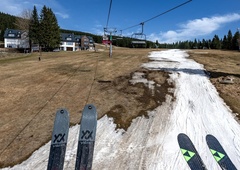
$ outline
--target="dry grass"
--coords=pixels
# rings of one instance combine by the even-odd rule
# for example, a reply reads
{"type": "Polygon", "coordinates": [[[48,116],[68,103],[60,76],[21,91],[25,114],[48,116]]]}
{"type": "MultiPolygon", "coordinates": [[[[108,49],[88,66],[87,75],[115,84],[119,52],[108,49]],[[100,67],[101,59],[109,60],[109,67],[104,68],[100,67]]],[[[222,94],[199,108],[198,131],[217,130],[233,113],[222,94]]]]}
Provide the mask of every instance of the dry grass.
{"type": "Polygon", "coordinates": [[[98,109],[98,118],[107,113],[111,115],[111,111],[120,104],[126,108],[131,104],[131,109],[125,113],[134,116],[125,117],[118,127],[127,128],[131,121],[132,117],[136,117],[138,114],[142,114],[147,109],[154,107],[154,99],[141,107],[137,107],[144,102],[139,101],[146,94],[146,90],[137,90],[143,87],[136,87],[135,92],[142,91],[132,96],[126,92],[121,93],[126,88],[123,84],[127,84],[131,73],[139,69],[142,63],[148,61],[148,49],[137,50],[121,48],[116,48],[113,53],[113,57],[109,59],[108,50],[97,52],[84,51],[72,52],[42,53],[41,61],[38,61],[39,53],[28,56],[20,56],[17,58],[8,57],[0,61],[0,92],[1,96],[0,101],[2,111],[0,115],[0,167],[10,166],[20,162],[27,158],[35,150],[50,140],[54,120],[57,109],[64,107],[70,112],[70,124],[72,125],[80,122],[81,112],[86,103],[92,103],[96,105],[98,109]],[[121,77],[125,77],[120,81],[121,77]]]}
{"type": "MultiPolygon", "coordinates": [[[[169,94],[168,89],[174,86],[167,83],[168,74],[160,71],[150,71],[140,68],[141,64],[148,61],[147,55],[152,49],[139,49],[113,48],[113,57],[109,58],[108,50],[100,46],[98,48],[103,50],[96,52],[85,51],[73,52],[42,53],[41,61],[38,61],[39,53],[22,56],[8,56],[0,60],[0,103],[1,107],[0,120],[0,167],[11,166],[24,160],[34,151],[50,140],[54,120],[57,109],[62,108],[67,108],[70,113],[70,124],[73,125],[79,123],[81,116],[82,109],[86,103],[93,103],[97,108],[99,118],[106,114],[114,118],[115,122],[119,128],[127,129],[133,118],[142,115],[146,115],[146,111],[154,108],[165,100],[165,95],[169,94]],[[147,78],[161,84],[155,91],[151,91],[142,84],[131,85],[129,82],[134,71],[144,72],[147,78]]],[[[192,57],[206,65],[206,69],[210,71],[212,75],[225,74],[233,74],[239,81],[239,66],[234,66],[239,62],[239,53],[215,51],[203,51],[209,53],[203,54],[196,51],[190,51],[192,57]],[[225,70],[226,63],[230,66],[225,70]],[[235,60],[237,56],[238,60],[235,60]]],[[[239,105],[235,99],[229,99],[228,105],[239,110],[239,105]]],[[[213,76],[213,83],[225,92],[225,87],[231,87],[228,85],[219,85],[213,76]]],[[[238,88],[238,95],[234,97],[239,97],[239,89],[238,88]]]]}

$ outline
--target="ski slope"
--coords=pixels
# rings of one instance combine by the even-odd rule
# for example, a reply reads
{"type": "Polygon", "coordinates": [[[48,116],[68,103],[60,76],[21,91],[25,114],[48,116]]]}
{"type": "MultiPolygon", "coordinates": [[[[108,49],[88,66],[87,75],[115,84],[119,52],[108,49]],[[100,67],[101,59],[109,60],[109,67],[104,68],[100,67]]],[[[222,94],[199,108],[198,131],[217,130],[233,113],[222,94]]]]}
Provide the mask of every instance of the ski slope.
{"type": "MultiPolygon", "coordinates": [[[[93,166],[93,170],[121,170],[125,169],[134,170],[140,170],[144,169],[151,170],[187,170],[189,168],[180,151],[177,139],[178,133],[184,133],[188,135],[194,144],[207,168],[210,170],[220,170],[220,168],[209,151],[205,138],[207,134],[212,134],[218,139],[236,167],[240,170],[240,125],[234,118],[233,114],[229,108],[219,96],[215,88],[211,83],[205,73],[203,66],[188,58],[188,54],[184,51],[178,50],[167,50],[165,51],[152,52],[149,55],[151,62],[143,64],[143,67],[156,70],[164,70],[171,73],[169,81],[173,82],[176,86],[173,90],[175,98],[174,101],[171,96],[167,96],[165,103],[154,110],[149,112],[149,118],[139,117],[134,120],[129,128],[126,132],[122,130],[115,131],[116,126],[111,119],[105,116],[98,121],[97,132],[94,155],[93,166]]],[[[39,170],[46,169],[49,155],[50,141],[44,146],[34,152],[30,158],[22,163],[11,168],[4,168],[4,170],[33,170],[31,169],[39,170]]],[[[69,134],[67,150],[65,160],[64,169],[74,169],[79,129],[79,124],[69,129],[69,134]]]]}

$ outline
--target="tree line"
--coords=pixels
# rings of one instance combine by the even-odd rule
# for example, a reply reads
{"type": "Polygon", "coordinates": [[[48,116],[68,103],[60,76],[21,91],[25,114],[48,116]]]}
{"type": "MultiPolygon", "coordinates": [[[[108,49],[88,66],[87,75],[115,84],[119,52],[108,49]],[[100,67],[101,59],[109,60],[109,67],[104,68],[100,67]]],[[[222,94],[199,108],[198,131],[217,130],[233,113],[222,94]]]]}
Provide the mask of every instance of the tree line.
{"type": "MultiPolygon", "coordinates": [[[[77,35],[85,35],[93,37],[95,43],[102,43],[102,36],[84,32],[78,31],[61,29],[58,24],[56,17],[51,8],[44,6],[43,7],[39,15],[35,5],[32,11],[25,11],[18,17],[7,14],[0,12],[0,41],[4,41],[4,32],[7,28],[24,30],[29,32],[29,36],[30,44],[38,44],[44,49],[52,49],[59,46],[61,40],[60,37],[60,33],[73,33],[77,35]]],[[[239,50],[238,41],[240,37],[239,31],[236,31],[233,35],[230,29],[227,34],[221,39],[217,34],[211,39],[206,40],[206,39],[190,41],[181,41],[173,43],[166,43],[147,41],[146,42],[145,48],[167,48],[190,49],[216,49],[239,50]]],[[[132,47],[132,38],[128,37],[113,36],[113,45],[124,47],[132,47]]]]}
{"type": "Polygon", "coordinates": [[[224,36],[221,40],[218,35],[213,35],[215,36],[211,39],[205,40],[206,39],[199,40],[195,39],[194,41],[180,41],[175,43],[169,44],[164,43],[159,45],[160,48],[169,48],[188,49],[214,49],[233,50],[239,50],[239,45],[240,45],[238,41],[240,40],[240,35],[239,31],[236,31],[233,36],[231,29],[229,30],[227,35],[224,35],[224,36]]]}
{"type": "MultiPolygon", "coordinates": [[[[239,31],[236,31],[233,36],[231,30],[229,30],[227,35],[225,35],[222,39],[217,35],[213,35],[215,36],[211,39],[206,40],[206,39],[199,40],[195,39],[194,41],[188,41],[190,40],[184,41],[180,41],[173,43],[159,43],[157,39],[156,42],[148,41],[146,41],[146,45],[143,47],[148,48],[160,48],[179,49],[214,49],[233,50],[239,50],[240,40],[240,35],[239,31]]],[[[132,43],[131,45],[132,39],[129,37],[125,37],[113,36],[113,45],[119,46],[122,47],[132,47],[132,43]]]]}
{"type": "Polygon", "coordinates": [[[9,28],[16,29],[16,25],[14,24],[16,20],[16,17],[12,15],[6,14],[2,12],[0,12],[0,41],[3,41],[4,39],[4,33],[7,28],[9,28]]]}

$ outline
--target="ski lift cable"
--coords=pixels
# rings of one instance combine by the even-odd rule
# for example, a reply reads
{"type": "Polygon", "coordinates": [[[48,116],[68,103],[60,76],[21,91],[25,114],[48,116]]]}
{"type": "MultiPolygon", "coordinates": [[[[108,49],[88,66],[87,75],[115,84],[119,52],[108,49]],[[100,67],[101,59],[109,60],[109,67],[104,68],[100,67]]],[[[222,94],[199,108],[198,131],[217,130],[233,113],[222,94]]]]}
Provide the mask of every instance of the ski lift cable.
{"type": "Polygon", "coordinates": [[[109,9],[107,21],[106,28],[108,27],[108,24],[110,16],[112,4],[112,0],[110,0],[110,4],[109,9]]]}
{"type": "Polygon", "coordinates": [[[189,0],[181,4],[170,9],[166,11],[151,18],[143,22],[144,23],[148,22],[152,20],[165,14],[180,7],[192,1],[193,0],[189,0]]]}
{"type": "Polygon", "coordinates": [[[122,31],[125,30],[136,27],[140,25],[144,25],[143,24],[157,18],[165,14],[178,8],[192,1],[193,0],[189,0],[185,2],[170,9],[166,11],[155,16],[140,23],[123,29],[121,29],[122,31]]]}

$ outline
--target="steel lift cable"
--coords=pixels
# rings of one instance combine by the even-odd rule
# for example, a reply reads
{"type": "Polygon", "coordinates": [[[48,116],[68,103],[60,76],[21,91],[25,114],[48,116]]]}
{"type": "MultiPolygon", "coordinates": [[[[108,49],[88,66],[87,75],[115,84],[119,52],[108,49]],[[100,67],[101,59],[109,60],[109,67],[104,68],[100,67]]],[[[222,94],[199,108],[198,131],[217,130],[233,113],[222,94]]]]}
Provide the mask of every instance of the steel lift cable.
{"type": "Polygon", "coordinates": [[[110,0],[110,4],[109,9],[107,20],[106,29],[108,26],[109,20],[111,12],[112,2],[112,0],[110,0]]]}
{"type": "Polygon", "coordinates": [[[192,1],[193,0],[189,0],[185,2],[172,8],[168,10],[153,17],[151,17],[151,18],[144,21],[138,24],[136,24],[132,26],[122,29],[121,28],[122,31],[125,30],[136,27],[140,25],[144,25],[143,24],[159,17],[165,14],[178,8],[182,6],[187,4],[188,3],[192,1]]]}

